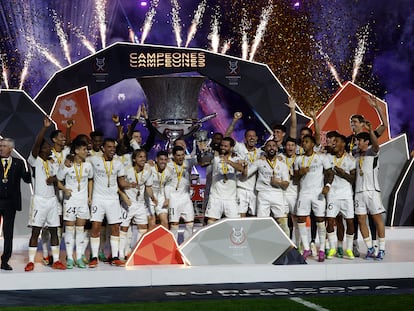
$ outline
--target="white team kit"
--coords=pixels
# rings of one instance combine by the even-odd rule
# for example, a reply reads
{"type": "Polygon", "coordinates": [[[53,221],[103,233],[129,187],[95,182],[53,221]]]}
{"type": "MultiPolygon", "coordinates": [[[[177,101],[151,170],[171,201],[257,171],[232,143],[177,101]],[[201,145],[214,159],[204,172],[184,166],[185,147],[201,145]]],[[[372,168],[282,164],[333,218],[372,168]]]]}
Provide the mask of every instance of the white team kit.
{"type": "Polygon", "coordinates": [[[123,164],[118,160],[114,158],[112,161],[105,161],[102,156],[92,156],[87,159],[92,164],[93,170],[93,178],[94,182],[91,212],[91,221],[101,222],[106,214],[106,216],[109,224],[121,223],[122,219],[121,216],[122,214],[118,194],[118,177],[126,176],[123,164]]]}
{"type": "MultiPolygon", "coordinates": [[[[329,191],[327,195],[327,202],[326,217],[335,218],[338,214],[342,214],[344,218],[349,219],[354,218],[354,211],[353,192],[352,185],[344,178],[340,177],[335,174],[334,178],[329,191]]],[[[345,152],[339,159],[336,155],[327,155],[332,166],[335,171],[335,167],[341,168],[348,174],[355,169],[355,160],[352,156],[345,152]]]]}
{"type": "MultiPolygon", "coordinates": [[[[52,148],[52,152],[50,157],[58,166],[63,165],[67,157],[70,153],[70,148],[66,146],[59,152],[52,148]]],[[[63,212],[63,208],[62,204],[64,199],[62,190],[58,190],[57,196],[58,200],[58,205],[57,203],[56,207],[58,210],[58,214],[61,216],[63,212]]]]}
{"type": "MultiPolygon", "coordinates": [[[[257,197],[255,189],[256,177],[255,173],[249,176],[244,176],[240,173],[238,173],[237,184],[237,195],[239,206],[239,213],[245,213],[249,212],[250,215],[256,215],[256,203],[257,197]]],[[[234,147],[234,151],[239,157],[241,159],[245,161],[250,165],[255,161],[261,157],[262,151],[261,149],[255,147],[252,151],[249,151],[244,143],[237,142],[234,147]]]]}
{"type": "Polygon", "coordinates": [[[150,215],[154,215],[154,213],[157,215],[164,214],[162,213],[168,214],[168,207],[164,208],[163,207],[165,200],[165,188],[167,183],[171,182],[173,172],[170,167],[166,166],[162,172],[159,172],[156,165],[151,167],[150,168],[152,173],[153,183],[152,187],[154,195],[158,202],[156,206],[150,198],[146,198],[149,211],[150,215]]]}
{"type": "Polygon", "coordinates": [[[375,153],[370,146],[364,154],[356,153],[356,171],[355,194],[355,215],[364,215],[368,213],[373,215],[385,212],[385,209],[382,203],[381,194],[378,179],[378,157],[379,153],[375,153]]]}
{"type": "Polygon", "coordinates": [[[126,180],[130,183],[136,183],[138,187],[125,189],[125,192],[129,198],[131,202],[131,204],[126,212],[123,216],[123,220],[121,224],[122,227],[128,227],[132,223],[142,225],[148,224],[147,210],[145,202],[145,188],[153,185],[153,179],[152,172],[150,166],[146,164],[141,172],[136,172],[135,167],[129,167],[126,171],[126,180]]]}
{"type": "Polygon", "coordinates": [[[185,159],[182,165],[177,165],[174,161],[170,161],[167,166],[172,172],[170,183],[166,185],[165,190],[166,198],[169,199],[169,222],[178,222],[180,218],[183,218],[185,222],[192,222],[194,219],[194,210],[190,195],[190,179],[192,167],[197,163],[195,158],[190,159],[185,159]]]}
{"type": "Polygon", "coordinates": [[[88,181],[93,178],[93,169],[90,162],[81,162],[80,164],[74,163],[69,167],[64,165],[60,165],[57,175],[58,180],[65,182],[65,187],[72,190],[70,198],[64,198],[63,207],[63,216],[65,221],[75,221],[77,218],[82,219],[89,219],[90,217],[88,202],[88,181]]]}
{"type": "MultiPolygon", "coordinates": [[[[230,218],[237,218],[240,216],[237,202],[237,192],[236,187],[237,171],[230,165],[225,163],[220,156],[215,156],[211,163],[212,171],[212,180],[207,207],[205,214],[205,216],[209,218],[220,219],[224,213],[224,216],[230,218]]],[[[229,160],[233,162],[237,162],[241,159],[237,157],[230,157],[229,160]]]]}
{"type": "Polygon", "coordinates": [[[298,170],[303,167],[309,167],[309,171],[305,175],[301,177],[296,212],[296,216],[309,216],[312,209],[316,217],[325,217],[326,203],[325,197],[322,194],[322,190],[324,186],[324,170],[332,168],[328,158],[325,154],[317,153],[313,152],[312,156],[298,156],[295,161],[295,170],[298,170]]]}
{"type": "Polygon", "coordinates": [[[292,156],[293,157],[288,157],[285,155],[280,155],[287,166],[288,170],[290,176],[289,185],[285,191],[285,198],[289,209],[289,213],[296,215],[296,205],[298,194],[298,186],[293,183],[294,168],[294,164],[296,159],[296,155],[292,156]]]}
{"type": "Polygon", "coordinates": [[[288,206],[285,197],[285,191],[281,188],[275,187],[271,185],[272,176],[283,181],[289,181],[289,173],[288,168],[284,161],[275,157],[274,161],[260,159],[251,164],[248,169],[248,175],[258,172],[256,184],[257,198],[257,217],[268,217],[272,214],[276,218],[286,217],[288,210],[288,206]]]}
{"type": "Polygon", "coordinates": [[[34,178],[33,182],[34,188],[34,194],[32,198],[32,203],[29,218],[29,226],[42,227],[48,226],[49,227],[60,227],[60,222],[59,215],[56,206],[58,202],[55,192],[55,188],[53,184],[49,185],[46,182],[47,178],[51,176],[55,176],[58,168],[58,164],[52,160],[47,160],[45,161],[39,157],[35,158],[30,154],[28,161],[29,165],[31,165],[34,170],[34,178]]]}

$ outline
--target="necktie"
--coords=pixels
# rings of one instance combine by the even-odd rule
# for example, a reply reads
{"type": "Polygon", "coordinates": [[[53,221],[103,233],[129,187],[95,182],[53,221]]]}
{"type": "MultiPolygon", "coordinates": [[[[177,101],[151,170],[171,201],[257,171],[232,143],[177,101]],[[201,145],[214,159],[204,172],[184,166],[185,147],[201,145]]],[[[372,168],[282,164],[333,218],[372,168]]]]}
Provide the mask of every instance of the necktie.
{"type": "Polygon", "coordinates": [[[6,169],[8,164],[8,160],[6,158],[4,161],[4,169],[6,169]]]}

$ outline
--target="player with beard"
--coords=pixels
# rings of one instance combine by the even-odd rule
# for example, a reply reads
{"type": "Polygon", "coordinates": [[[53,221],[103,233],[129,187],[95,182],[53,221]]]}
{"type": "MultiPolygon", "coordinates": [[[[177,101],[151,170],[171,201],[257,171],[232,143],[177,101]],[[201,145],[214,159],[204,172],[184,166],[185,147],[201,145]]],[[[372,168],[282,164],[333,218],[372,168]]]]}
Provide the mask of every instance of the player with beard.
{"type": "MultiPolygon", "coordinates": [[[[256,216],[256,200],[257,200],[255,188],[256,178],[256,174],[252,174],[248,176],[244,176],[243,174],[237,174],[237,196],[239,207],[239,212],[241,217],[246,217],[247,212],[252,216],[256,216]]],[[[250,166],[253,162],[260,158],[262,151],[261,149],[256,147],[257,142],[258,138],[255,130],[251,129],[245,131],[245,143],[236,142],[234,149],[234,151],[239,157],[241,159],[250,166]]]]}
{"type": "Polygon", "coordinates": [[[65,223],[65,239],[67,260],[66,267],[71,270],[74,266],[73,253],[73,249],[76,245],[76,265],[80,268],[87,268],[82,258],[85,250],[85,232],[84,227],[87,221],[90,217],[89,207],[91,203],[93,182],[93,169],[90,163],[85,161],[88,155],[87,143],[80,141],[76,141],[73,146],[71,153],[75,155],[73,162],[69,161],[59,167],[57,177],[59,181],[58,186],[64,192],[63,215],[65,223]]]}
{"type": "Polygon", "coordinates": [[[60,225],[59,215],[56,207],[58,203],[55,193],[56,173],[59,166],[50,158],[52,153],[50,145],[44,140],[44,136],[47,130],[51,125],[51,121],[46,117],[43,122],[43,126],[36,139],[30,155],[27,162],[34,168],[34,195],[32,199],[32,203],[29,221],[32,231],[29,243],[29,261],[25,268],[26,272],[34,270],[34,260],[37,250],[39,234],[42,228],[48,227],[51,237],[51,248],[53,259],[53,263],[52,268],[64,270],[67,267],[59,261],[59,242],[57,229],[60,225]]]}
{"type": "Polygon", "coordinates": [[[276,220],[284,232],[289,236],[289,230],[287,222],[287,213],[288,209],[284,191],[289,185],[289,173],[288,168],[283,159],[277,157],[277,151],[278,149],[277,144],[274,140],[270,140],[265,143],[265,159],[259,159],[248,167],[248,175],[258,172],[256,185],[257,197],[257,217],[268,217],[272,215],[276,220]]]}
{"type": "MultiPolygon", "coordinates": [[[[347,227],[346,234],[346,247],[344,257],[350,259],[354,259],[355,258],[352,251],[354,234],[354,213],[353,190],[352,188],[355,181],[355,159],[345,151],[346,141],[346,137],[337,133],[332,148],[333,155],[329,154],[327,155],[331,163],[335,175],[330,190],[327,195],[327,209],[326,213],[327,223],[327,235],[330,247],[327,257],[329,259],[333,258],[337,253],[336,246],[337,242],[334,230],[335,218],[340,214],[345,218],[347,227]]],[[[342,243],[337,247],[342,249],[342,243]]]]}
{"type": "Polygon", "coordinates": [[[304,249],[303,256],[305,259],[311,254],[306,225],[306,218],[310,215],[311,209],[315,213],[317,229],[319,235],[320,247],[318,255],[318,260],[322,263],[325,259],[325,250],[324,252],[326,234],[325,221],[326,203],[325,196],[329,191],[334,176],[333,175],[332,167],[326,155],[314,152],[315,138],[312,136],[303,136],[302,145],[304,154],[296,158],[294,169],[295,180],[299,182],[299,192],[296,211],[300,236],[303,244],[304,249]],[[326,175],[326,184],[323,183],[326,175]]]}
{"type": "Polygon", "coordinates": [[[91,211],[91,219],[92,225],[90,243],[91,244],[92,258],[89,263],[89,267],[93,268],[97,266],[98,262],[97,258],[99,250],[101,225],[105,215],[111,231],[110,242],[112,254],[112,265],[123,266],[124,262],[118,258],[119,244],[119,238],[120,224],[122,220],[121,208],[118,195],[118,188],[126,188],[134,186],[125,181],[125,171],[121,162],[114,158],[116,147],[116,140],[108,138],[103,141],[103,156],[91,156],[88,161],[92,164],[93,170],[94,181],[91,211]]]}
{"type": "Polygon", "coordinates": [[[236,179],[237,171],[240,171],[246,174],[244,162],[239,159],[241,158],[232,156],[232,154],[235,142],[231,137],[224,137],[221,143],[220,150],[220,155],[215,156],[211,161],[212,173],[212,184],[211,184],[209,200],[205,214],[209,224],[210,224],[222,218],[222,215],[229,218],[236,218],[240,217],[237,202],[236,179]]]}

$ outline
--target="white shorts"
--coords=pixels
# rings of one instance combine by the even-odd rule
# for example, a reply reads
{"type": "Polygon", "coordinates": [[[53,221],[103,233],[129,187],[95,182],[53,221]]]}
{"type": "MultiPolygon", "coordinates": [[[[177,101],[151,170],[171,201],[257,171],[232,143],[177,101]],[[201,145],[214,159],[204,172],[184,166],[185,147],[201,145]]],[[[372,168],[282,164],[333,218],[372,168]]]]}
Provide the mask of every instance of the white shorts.
{"type": "Polygon", "coordinates": [[[123,227],[129,227],[130,223],[141,225],[148,225],[147,209],[144,203],[142,202],[138,203],[136,202],[132,202],[132,203],[127,210],[123,208],[122,217],[123,219],[121,225],[123,227]]]}
{"type": "Polygon", "coordinates": [[[259,191],[257,197],[257,217],[268,217],[272,215],[275,218],[279,218],[286,217],[288,208],[285,198],[284,194],[281,192],[279,193],[271,191],[259,191]]]}
{"type": "Polygon", "coordinates": [[[323,196],[320,192],[319,194],[309,195],[310,194],[303,195],[299,194],[296,209],[296,215],[299,216],[309,216],[312,209],[313,213],[317,217],[325,217],[326,209],[326,201],[325,196],[323,196]]]}
{"type": "Polygon", "coordinates": [[[108,224],[120,224],[122,221],[122,213],[120,204],[118,199],[114,200],[106,199],[95,199],[92,201],[91,214],[91,221],[102,222],[105,216],[108,224]]]}
{"type": "Polygon", "coordinates": [[[237,202],[236,200],[231,200],[219,199],[210,197],[208,203],[207,208],[204,216],[208,218],[221,219],[223,214],[224,214],[225,217],[230,218],[239,218],[240,216],[238,207],[237,202]]]}
{"type": "Polygon", "coordinates": [[[288,206],[288,213],[293,214],[291,215],[296,215],[296,208],[298,195],[296,194],[285,194],[285,199],[288,206]]]}
{"type": "Polygon", "coordinates": [[[29,226],[38,227],[42,228],[43,227],[60,227],[60,218],[58,214],[58,209],[56,208],[58,201],[56,197],[47,197],[47,198],[36,195],[35,194],[32,198],[31,212],[29,216],[29,226]]]}
{"type": "Polygon", "coordinates": [[[159,195],[161,196],[157,197],[158,203],[155,207],[152,201],[150,201],[150,203],[153,207],[154,206],[155,211],[156,215],[164,214],[168,214],[168,207],[163,208],[164,202],[165,202],[165,198],[164,195],[159,195]]]}
{"type": "Polygon", "coordinates": [[[89,207],[87,201],[83,200],[74,200],[68,199],[70,200],[65,200],[63,203],[63,211],[64,209],[63,219],[66,221],[76,221],[76,219],[89,219],[90,217],[89,207]]]}
{"type": "Polygon", "coordinates": [[[327,201],[326,217],[333,218],[337,218],[335,217],[339,215],[337,214],[342,214],[345,219],[350,219],[354,218],[354,203],[352,199],[329,199],[328,203],[327,201]]]}
{"type": "Polygon", "coordinates": [[[364,215],[368,214],[374,215],[384,213],[385,209],[382,203],[381,196],[381,192],[377,191],[365,191],[363,192],[359,192],[355,194],[354,204],[355,208],[355,215],[364,215]]]}
{"type": "Polygon", "coordinates": [[[193,204],[190,198],[189,193],[188,195],[182,196],[171,195],[169,202],[169,221],[174,223],[179,222],[180,218],[183,218],[184,222],[190,222],[194,221],[194,209],[193,204]]]}
{"type": "Polygon", "coordinates": [[[257,197],[255,191],[243,189],[244,188],[237,188],[237,195],[239,207],[239,213],[245,213],[249,212],[250,215],[256,215],[256,205],[257,197]]]}

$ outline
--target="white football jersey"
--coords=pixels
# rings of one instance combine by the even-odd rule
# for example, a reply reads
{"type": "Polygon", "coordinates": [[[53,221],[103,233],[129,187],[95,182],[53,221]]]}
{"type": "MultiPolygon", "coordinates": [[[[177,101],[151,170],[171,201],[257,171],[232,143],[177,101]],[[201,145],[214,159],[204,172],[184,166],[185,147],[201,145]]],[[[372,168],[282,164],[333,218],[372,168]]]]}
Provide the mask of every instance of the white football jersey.
{"type": "Polygon", "coordinates": [[[55,188],[53,184],[49,185],[46,183],[46,179],[51,176],[55,176],[57,172],[58,168],[58,164],[51,159],[45,161],[39,157],[34,158],[31,152],[28,161],[29,165],[34,169],[34,176],[33,180],[34,190],[34,194],[39,196],[46,197],[55,197],[55,188]]]}
{"type": "Polygon", "coordinates": [[[185,159],[182,165],[178,165],[172,160],[168,162],[167,166],[172,172],[171,178],[171,182],[166,186],[166,192],[173,192],[177,194],[185,194],[189,195],[190,191],[190,186],[191,180],[190,180],[192,168],[196,163],[197,161],[194,157],[189,159],[185,159]]]}
{"type": "MultiPolygon", "coordinates": [[[[351,199],[353,196],[353,192],[352,185],[344,178],[340,177],[335,174],[334,179],[331,185],[330,189],[328,193],[328,197],[335,199],[351,199]]],[[[342,158],[338,158],[334,155],[328,154],[327,157],[328,157],[334,171],[336,166],[342,168],[345,172],[349,174],[351,170],[355,169],[355,160],[352,156],[345,152],[342,158]]]]}
{"type": "MultiPolygon", "coordinates": [[[[215,156],[211,163],[212,169],[212,180],[209,197],[217,199],[235,200],[237,196],[236,191],[236,181],[237,171],[230,165],[225,163],[220,156],[215,156]]],[[[230,161],[235,162],[239,161],[241,159],[238,157],[229,157],[230,161]]]]}
{"type": "Polygon", "coordinates": [[[288,188],[284,191],[286,191],[286,194],[293,195],[297,195],[298,191],[298,186],[294,184],[293,183],[294,168],[294,164],[296,159],[296,155],[295,155],[292,157],[288,157],[284,154],[283,154],[281,155],[280,155],[287,166],[289,174],[290,179],[288,188]]]}
{"type": "Polygon", "coordinates": [[[87,159],[92,164],[93,170],[93,177],[94,181],[93,194],[94,200],[95,198],[104,199],[112,199],[110,200],[118,199],[118,177],[125,176],[125,172],[124,167],[120,161],[114,158],[110,161],[105,161],[102,156],[92,156],[87,159]],[[110,168],[112,163],[112,169],[110,168]]]}
{"type": "Polygon", "coordinates": [[[300,188],[299,192],[302,194],[308,194],[313,195],[317,193],[320,193],[324,186],[324,169],[326,170],[332,168],[332,166],[329,161],[326,155],[321,153],[314,153],[310,156],[301,155],[297,157],[295,161],[295,170],[298,170],[303,167],[309,167],[309,171],[305,175],[301,177],[300,182],[300,188]]]}
{"type": "Polygon", "coordinates": [[[126,171],[126,180],[130,183],[137,183],[137,188],[131,188],[125,189],[125,192],[130,199],[134,201],[144,202],[145,186],[153,186],[153,177],[152,172],[150,167],[147,163],[141,172],[137,173],[134,167],[129,167],[126,171]]]}
{"type": "MultiPolygon", "coordinates": [[[[251,151],[247,150],[245,143],[237,142],[234,147],[234,151],[238,156],[241,159],[245,161],[250,165],[255,161],[260,158],[263,153],[261,149],[257,148],[251,151]]],[[[253,191],[256,181],[257,176],[254,174],[248,176],[244,176],[239,172],[237,175],[237,187],[247,190],[253,191]]]]}
{"type": "Polygon", "coordinates": [[[61,181],[65,181],[65,187],[72,190],[71,199],[80,200],[88,200],[88,180],[93,178],[93,170],[92,166],[90,162],[83,162],[80,164],[75,163],[70,167],[65,166],[64,164],[60,165],[57,174],[57,178],[61,181]]]}
{"type": "Polygon", "coordinates": [[[54,148],[52,148],[52,152],[51,157],[54,161],[55,162],[59,164],[57,165],[62,165],[66,159],[67,155],[71,154],[70,153],[70,148],[67,146],[65,146],[63,150],[61,152],[57,152],[54,148]]]}
{"type": "Polygon", "coordinates": [[[357,153],[355,158],[356,170],[356,177],[355,192],[360,192],[369,190],[374,191],[380,191],[380,188],[378,178],[379,167],[378,160],[379,152],[375,153],[370,146],[365,153],[357,153]]]}
{"type": "Polygon", "coordinates": [[[276,157],[273,163],[267,160],[259,159],[253,163],[248,169],[248,175],[258,172],[256,184],[256,190],[259,192],[263,191],[267,191],[278,192],[278,193],[283,192],[282,188],[273,187],[271,184],[271,180],[273,176],[282,180],[283,181],[289,181],[289,174],[287,165],[282,161],[276,157]]]}

